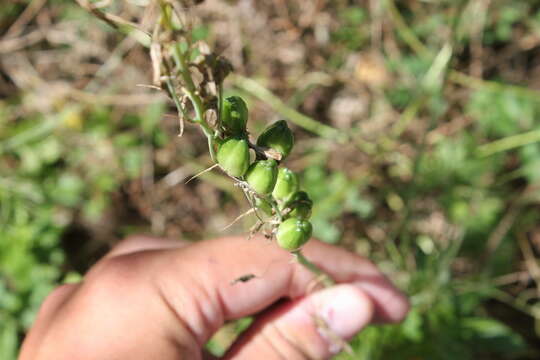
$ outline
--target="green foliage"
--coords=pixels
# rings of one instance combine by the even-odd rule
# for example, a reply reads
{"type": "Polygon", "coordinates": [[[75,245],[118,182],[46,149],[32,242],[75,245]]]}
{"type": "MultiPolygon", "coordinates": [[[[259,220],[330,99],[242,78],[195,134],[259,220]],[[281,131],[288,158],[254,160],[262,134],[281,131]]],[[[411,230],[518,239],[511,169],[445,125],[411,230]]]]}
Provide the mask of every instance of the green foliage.
{"type": "Polygon", "coordinates": [[[336,359],[368,359],[372,360],[383,359],[402,359],[423,358],[437,360],[450,360],[458,357],[465,360],[477,359],[481,356],[487,356],[492,359],[515,359],[525,354],[526,348],[524,340],[511,329],[495,319],[472,317],[466,317],[457,310],[455,304],[444,301],[430,309],[430,316],[422,316],[417,310],[413,310],[402,324],[397,326],[370,327],[352,342],[354,355],[343,354],[336,359]]]}
{"type": "Polygon", "coordinates": [[[467,113],[477,120],[478,128],[482,132],[487,136],[506,136],[531,129],[540,114],[540,102],[525,98],[514,92],[510,91],[503,91],[482,90],[474,92],[468,104],[467,113]]]}
{"type": "MultiPolygon", "coordinates": [[[[128,131],[116,128],[110,123],[110,109],[99,109],[89,112],[84,109],[65,108],[46,119],[37,114],[13,123],[8,121],[16,107],[1,102],[5,114],[0,120],[0,127],[6,130],[0,135],[0,174],[0,300],[0,353],[7,359],[14,359],[18,350],[20,335],[29,328],[42,301],[53,288],[63,281],[65,274],[66,256],[61,246],[61,236],[72,220],[77,210],[82,210],[82,216],[91,221],[100,217],[105,209],[110,205],[110,194],[118,189],[122,182],[140,176],[143,159],[143,139],[136,129],[141,128],[145,138],[151,138],[159,133],[156,119],[160,117],[162,107],[153,108],[153,123],[149,125],[150,110],[144,118],[137,114],[126,115],[126,120],[133,125],[128,131]]],[[[78,275],[72,271],[71,278],[78,275]]]]}
{"type": "Polygon", "coordinates": [[[365,10],[361,7],[353,6],[342,10],[339,15],[340,21],[340,25],[332,34],[332,41],[344,45],[349,50],[358,50],[364,44],[367,39],[367,34],[357,29],[366,21],[367,15],[365,10]]]}
{"type": "MultiPolygon", "coordinates": [[[[359,5],[352,2],[325,2],[321,17],[297,14],[291,4],[287,21],[272,19],[275,9],[261,2],[252,11],[263,11],[273,25],[261,30],[236,18],[235,32],[243,32],[238,43],[220,37],[212,17],[194,25],[192,41],[210,40],[234,53],[239,72],[269,86],[277,94],[251,87],[244,90],[233,80],[226,92],[243,95],[250,106],[252,139],[268,117],[268,106],[275,108],[294,126],[295,151],[283,164],[295,170],[293,184],[283,188],[281,207],[302,187],[313,201],[311,220],[314,236],[329,243],[341,244],[375,261],[411,298],[412,310],[402,325],[370,326],[351,342],[355,355],[339,354],[338,359],[535,359],[539,353],[528,341],[535,336],[533,327],[514,314],[539,322],[534,282],[502,285],[499,276],[527,272],[518,238],[527,233],[536,234],[539,221],[540,146],[538,142],[540,103],[534,80],[536,40],[540,34],[540,12],[536,0],[472,2],[456,1],[387,1],[359,5]],[[292,49],[272,48],[271,53],[290,55],[293,60],[257,57],[259,35],[278,44],[294,38],[292,49]],[[348,96],[360,107],[360,115],[348,115],[346,103],[335,116],[329,106],[348,96]],[[382,73],[387,81],[369,81],[358,74],[358,68],[370,75],[382,73]],[[313,136],[314,125],[328,127],[330,136],[313,136]],[[503,303],[512,316],[502,317],[492,305],[503,303]],[[377,53],[374,63],[363,60],[366,53],[377,53]],[[509,147],[496,142],[513,139],[509,147]],[[481,77],[474,66],[482,64],[481,77]],[[260,108],[256,97],[267,102],[260,108]],[[487,10],[477,7],[489,2],[487,10]]],[[[104,105],[98,95],[114,95],[123,78],[87,97],[62,98],[43,109],[28,104],[45,96],[30,86],[21,90],[1,68],[0,91],[12,91],[0,101],[0,352],[2,359],[15,360],[21,338],[31,324],[43,299],[58,283],[78,281],[82,276],[74,269],[61,241],[67,229],[81,219],[91,223],[113,208],[112,199],[143,179],[143,167],[151,165],[155,181],[170,180],[168,175],[193,171],[192,164],[207,165],[207,144],[188,132],[177,141],[177,124],[162,116],[168,109],[159,101],[147,106],[128,107],[104,105]]],[[[155,194],[160,202],[177,217],[187,216],[182,211],[207,207],[204,226],[211,227],[213,218],[226,218],[230,209],[239,207],[219,177],[202,176],[202,196],[197,184],[168,186],[169,192],[155,194]],[[209,188],[216,189],[217,196],[205,196],[209,188]]],[[[47,1],[54,11],[46,14],[76,24],[81,42],[68,51],[88,51],[83,58],[93,58],[97,52],[112,53],[109,67],[119,60],[133,62],[146,73],[150,64],[137,58],[139,50],[107,47],[121,42],[123,35],[100,38],[95,32],[89,41],[84,29],[96,23],[100,33],[110,32],[109,28],[69,0],[47,1]]],[[[0,29],[7,30],[31,1],[0,3],[0,29]]],[[[68,46],[50,37],[23,52],[51,52],[68,46]]],[[[246,328],[249,319],[231,327],[229,339],[246,328]]],[[[258,198],[256,206],[271,217],[274,210],[258,198]]],[[[227,348],[214,339],[208,346],[221,355],[227,348]]],[[[279,149],[287,156],[292,146],[292,136],[279,149]]],[[[245,174],[250,159],[244,159],[239,173],[245,174]]],[[[39,69],[45,62],[35,61],[29,69],[39,69]]],[[[85,64],[93,77],[94,61],[85,64]]],[[[243,130],[244,118],[232,126],[243,130]]],[[[87,72],[74,78],[85,83],[87,72]]],[[[128,220],[118,226],[138,227],[128,220]]],[[[34,31],[35,21],[22,34],[34,31]]],[[[292,215],[302,217],[300,207],[292,215]]],[[[190,61],[201,55],[194,51],[190,61]]]]}

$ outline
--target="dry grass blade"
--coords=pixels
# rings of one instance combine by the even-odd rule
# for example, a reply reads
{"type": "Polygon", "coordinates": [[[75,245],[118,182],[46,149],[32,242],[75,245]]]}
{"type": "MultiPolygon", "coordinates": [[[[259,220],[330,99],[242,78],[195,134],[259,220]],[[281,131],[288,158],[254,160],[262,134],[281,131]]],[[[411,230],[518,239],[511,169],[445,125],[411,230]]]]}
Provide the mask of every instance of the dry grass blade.
{"type": "Polygon", "coordinates": [[[137,87],[149,88],[150,89],[161,91],[164,90],[161,87],[153,85],[147,84],[136,84],[137,87]]]}
{"type": "Polygon", "coordinates": [[[149,42],[151,38],[151,34],[145,31],[137,24],[124,19],[122,17],[102,11],[93,4],[86,0],[76,0],[80,6],[88,11],[101,20],[105,22],[116,30],[117,30],[130,36],[130,31],[126,31],[126,27],[131,30],[134,30],[140,34],[144,35],[144,38],[137,37],[137,40],[145,45],[145,42],[149,42]]]}
{"type": "Polygon", "coordinates": [[[318,331],[326,338],[330,341],[332,349],[331,348],[332,352],[336,352],[342,349],[348,353],[348,354],[353,355],[354,353],[350,345],[330,328],[324,319],[317,315],[314,315],[313,317],[318,331]]]}
{"type": "Polygon", "coordinates": [[[152,63],[153,77],[152,76],[154,86],[160,86],[161,82],[161,64],[163,60],[162,58],[161,45],[156,42],[152,42],[150,49],[150,55],[152,63]]]}
{"type": "Polygon", "coordinates": [[[0,41],[0,54],[8,54],[13,52],[18,51],[38,43],[46,37],[46,32],[43,28],[39,30],[36,30],[29,33],[20,37],[10,38],[6,38],[0,41]]]}
{"type": "Polygon", "coordinates": [[[196,174],[186,181],[185,184],[187,184],[198,177],[212,170],[218,166],[219,166],[218,164],[214,164],[214,165],[196,174]]]}
{"type": "Polygon", "coordinates": [[[255,208],[251,208],[236,218],[229,224],[222,229],[222,231],[225,231],[237,222],[246,216],[247,216],[256,212],[255,208]]]}
{"type": "Polygon", "coordinates": [[[104,12],[94,5],[87,0],[76,0],[79,5],[85,9],[90,12],[95,16],[108,24],[112,27],[118,30],[122,30],[118,27],[121,25],[126,25],[138,29],[138,24],[128,21],[116,15],[104,12]]]}
{"type": "Polygon", "coordinates": [[[534,280],[536,284],[536,292],[538,297],[540,297],[540,267],[538,263],[538,259],[535,257],[534,252],[532,248],[526,235],[522,233],[518,238],[518,242],[524,257],[526,266],[529,273],[534,280]]]}
{"type": "Polygon", "coordinates": [[[46,0],[33,0],[25,9],[15,22],[9,27],[4,36],[4,38],[10,38],[15,37],[21,34],[25,27],[39,12],[46,2],[46,0]]]}

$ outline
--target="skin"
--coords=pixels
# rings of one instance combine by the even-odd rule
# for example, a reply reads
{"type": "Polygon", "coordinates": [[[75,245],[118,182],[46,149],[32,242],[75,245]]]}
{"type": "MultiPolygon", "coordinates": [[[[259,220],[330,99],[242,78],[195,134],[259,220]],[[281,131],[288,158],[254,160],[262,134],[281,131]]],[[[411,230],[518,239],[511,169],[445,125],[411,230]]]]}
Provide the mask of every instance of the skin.
{"type": "Polygon", "coordinates": [[[262,238],[247,240],[243,237],[220,238],[189,245],[183,242],[143,237],[134,237],[123,241],[91,269],[80,284],[64,285],[53,291],[43,303],[35,323],[24,342],[20,356],[20,360],[41,359],[201,359],[211,358],[202,351],[203,344],[228,320],[255,314],[256,319],[251,327],[237,339],[224,359],[327,359],[340,350],[344,339],[349,339],[370,323],[398,322],[404,318],[409,308],[407,300],[368,260],[339,248],[313,240],[304,247],[305,255],[336,279],[338,284],[330,288],[313,291],[319,287],[312,273],[292,261],[290,254],[262,238]],[[256,275],[247,282],[233,281],[247,274],[256,275]]]}

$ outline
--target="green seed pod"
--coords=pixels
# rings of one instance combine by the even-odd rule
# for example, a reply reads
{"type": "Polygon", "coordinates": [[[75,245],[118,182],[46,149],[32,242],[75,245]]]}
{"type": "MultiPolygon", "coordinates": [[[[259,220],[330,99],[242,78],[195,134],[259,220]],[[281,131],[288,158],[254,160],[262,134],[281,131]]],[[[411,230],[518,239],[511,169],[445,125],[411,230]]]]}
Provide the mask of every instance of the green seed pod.
{"type": "Polygon", "coordinates": [[[245,178],[248,183],[253,190],[259,194],[265,195],[271,193],[276,183],[278,172],[277,166],[277,162],[272,159],[267,160],[262,160],[254,162],[249,168],[246,174],[245,178]]]}
{"type": "Polygon", "coordinates": [[[289,207],[292,209],[289,213],[288,216],[297,218],[305,220],[311,216],[311,212],[313,203],[308,194],[304,191],[299,191],[293,195],[289,203],[289,207]]]}
{"type": "Polygon", "coordinates": [[[269,202],[265,200],[260,198],[256,198],[255,201],[255,205],[256,207],[267,215],[270,216],[273,214],[273,210],[272,207],[269,202]]]}
{"type": "Polygon", "coordinates": [[[273,197],[277,200],[284,201],[288,201],[299,189],[299,184],[297,176],[294,172],[286,168],[280,168],[278,172],[277,180],[274,189],[272,193],[273,197]]]}
{"type": "Polygon", "coordinates": [[[246,140],[232,138],[225,141],[219,148],[217,154],[217,161],[222,168],[231,176],[240,177],[245,174],[249,166],[250,157],[248,144],[246,140]]]}
{"type": "Polygon", "coordinates": [[[223,100],[221,112],[221,124],[227,133],[234,136],[239,136],[245,133],[248,116],[248,109],[246,104],[242,98],[238,96],[232,96],[223,100]]]}
{"type": "Polygon", "coordinates": [[[296,218],[290,218],[280,223],[276,236],[278,245],[284,249],[290,251],[298,250],[300,248],[309,240],[312,234],[312,224],[308,221],[296,218]]]}
{"type": "Polygon", "coordinates": [[[286,158],[292,150],[294,143],[294,137],[285,120],[280,120],[271,125],[264,130],[262,134],[258,137],[257,141],[257,145],[263,147],[267,147],[273,149],[281,154],[282,159],[286,158]]]}

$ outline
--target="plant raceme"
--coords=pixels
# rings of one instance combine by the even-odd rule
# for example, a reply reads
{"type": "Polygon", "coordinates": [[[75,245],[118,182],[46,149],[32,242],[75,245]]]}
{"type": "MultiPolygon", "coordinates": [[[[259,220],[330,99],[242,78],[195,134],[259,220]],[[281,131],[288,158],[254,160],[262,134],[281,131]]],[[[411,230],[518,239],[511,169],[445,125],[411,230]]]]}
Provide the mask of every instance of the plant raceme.
{"type": "Polygon", "coordinates": [[[221,136],[214,142],[217,146],[216,159],[222,170],[235,179],[246,193],[254,209],[257,213],[261,212],[272,219],[266,222],[272,226],[272,234],[276,237],[278,245],[289,251],[297,251],[308,241],[312,233],[312,226],[308,220],[311,213],[312,202],[308,195],[305,191],[300,191],[298,177],[294,172],[287,168],[279,166],[279,162],[289,155],[294,145],[294,137],[286,122],[282,120],[268,126],[257,139],[256,145],[250,144],[246,127],[248,118],[248,109],[243,99],[237,96],[232,96],[223,100],[218,123],[221,136]],[[255,161],[250,163],[250,148],[255,150],[255,161]],[[267,158],[268,151],[272,151],[279,159],[267,158]]]}
{"type": "Polygon", "coordinates": [[[212,159],[219,167],[242,189],[251,206],[250,210],[238,218],[253,212],[259,219],[250,232],[250,236],[262,229],[268,237],[276,239],[279,246],[291,252],[298,262],[317,275],[329,287],[334,281],[301,253],[301,248],[310,238],[313,229],[309,221],[312,203],[307,193],[300,190],[297,175],[289,169],[280,166],[282,161],[288,157],[294,147],[294,137],[285,120],[277,121],[266,128],[254,143],[250,142],[247,126],[249,112],[245,101],[239,96],[223,97],[223,82],[233,69],[229,61],[221,55],[212,52],[206,44],[193,38],[184,15],[172,2],[160,0],[161,17],[153,32],[150,52],[155,85],[166,91],[177,108],[181,135],[186,121],[200,126],[207,139],[209,152],[212,159]],[[193,76],[197,71],[199,76],[193,76]]]}

